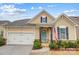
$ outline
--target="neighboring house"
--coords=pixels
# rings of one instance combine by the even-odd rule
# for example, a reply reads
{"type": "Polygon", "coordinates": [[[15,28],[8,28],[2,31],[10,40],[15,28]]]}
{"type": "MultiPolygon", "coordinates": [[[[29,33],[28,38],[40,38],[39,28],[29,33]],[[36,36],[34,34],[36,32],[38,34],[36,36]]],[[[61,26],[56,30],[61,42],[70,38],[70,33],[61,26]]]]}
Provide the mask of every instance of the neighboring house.
{"type": "Polygon", "coordinates": [[[4,36],[3,35],[3,34],[5,30],[4,26],[10,22],[8,21],[0,21],[0,35],[4,36]]]}
{"type": "Polygon", "coordinates": [[[7,38],[7,44],[33,44],[34,39],[38,39],[42,42],[40,43],[48,43],[52,40],[75,40],[79,39],[79,35],[78,37],[79,33],[79,17],[71,17],[64,14],[59,15],[58,18],[55,18],[45,11],[44,10],[42,11],[34,17],[31,19],[27,19],[19,20],[9,23],[6,25],[5,26],[5,30],[4,37],[7,38]]]}

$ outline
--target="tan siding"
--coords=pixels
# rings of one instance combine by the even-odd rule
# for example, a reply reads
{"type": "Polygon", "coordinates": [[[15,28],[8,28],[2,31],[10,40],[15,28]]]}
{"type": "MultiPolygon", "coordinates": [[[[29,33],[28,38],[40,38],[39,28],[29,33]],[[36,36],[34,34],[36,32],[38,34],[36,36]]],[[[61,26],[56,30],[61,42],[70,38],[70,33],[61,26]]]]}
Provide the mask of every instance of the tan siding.
{"type": "Polygon", "coordinates": [[[79,25],[78,27],[77,25],[76,30],[77,39],[79,39],[79,25]]]}
{"type": "Polygon", "coordinates": [[[0,31],[4,29],[3,26],[0,26],[0,31]]]}
{"type": "MultiPolygon", "coordinates": [[[[35,30],[35,37],[36,39],[40,39],[39,27],[36,27],[35,30]]],[[[46,39],[48,40],[52,39],[50,38],[51,32],[49,28],[46,33],[47,35],[46,34],[46,39]]]]}
{"type": "Polygon", "coordinates": [[[67,18],[63,16],[61,19],[61,16],[57,22],[56,21],[55,27],[63,26],[67,26],[69,30],[69,39],[72,40],[76,40],[76,29],[74,24],[71,23],[73,22],[70,22],[67,18]]]}
{"type": "Polygon", "coordinates": [[[35,24],[40,24],[40,17],[43,16],[47,16],[47,23],[51,23],[51,21],[53,21],[52,17],[51,17],[47,14],[45,13],[43,13],[41,14],[32,20],[30,23],[35,24]]]}
{"type": "Polygon", "coordinates": [[[39,31],[39,27],[35,28],[35,39],[40,39],[39,31]]]}
{"type": "Polygon", "coordinates": [[[2,26],[0,26],[0,31],[3,31],[3,36],[5,39],[5,28],[2,26]]]}
{"type": "Polygon", "coordinates": [[[4,37],[7,38],[7,33],[10,32],[24,32],[31,33],[35,33],[35,32],[34,28],[6,28],[4,37]]]}

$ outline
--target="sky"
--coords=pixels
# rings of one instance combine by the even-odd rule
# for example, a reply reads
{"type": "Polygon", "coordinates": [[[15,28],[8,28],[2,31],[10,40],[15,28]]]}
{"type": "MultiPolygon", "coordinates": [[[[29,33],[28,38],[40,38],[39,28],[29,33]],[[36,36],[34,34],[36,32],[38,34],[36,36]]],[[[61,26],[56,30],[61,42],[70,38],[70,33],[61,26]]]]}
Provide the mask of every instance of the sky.
{"type": "Polygon", "coordinates": [[[69,16],[79,16],[79,3],[0,3],[0,20],[6,20],[13,21],[22,19],[31,18],[38,14],[40,11],[45,10],[51,15],[55,17],[56,17],[61,14],[63,13],[69,16]]]}

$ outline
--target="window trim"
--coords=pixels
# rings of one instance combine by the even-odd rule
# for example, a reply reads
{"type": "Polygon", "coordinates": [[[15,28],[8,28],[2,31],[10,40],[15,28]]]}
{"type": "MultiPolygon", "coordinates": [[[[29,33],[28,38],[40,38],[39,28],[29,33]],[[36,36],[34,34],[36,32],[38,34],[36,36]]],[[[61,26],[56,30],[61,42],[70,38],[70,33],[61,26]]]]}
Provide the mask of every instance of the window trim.
{"type": "Polygon", "coordinates": [[[39,21],[43,24],[46,24],[47,22],[47,16],[41,16],[41,21],[39,21]],[[42,17],[46,18],[45,19],[45,20],[44,22],[42,17]]]}
{"type": "Polygon", "coordinates": [[[63,39],[61,34],[62,34],[60,29],[65,29],[65,31],[64,35],[65,35],[64,39],[67,39],[66,30],[66,28],[59,28],[59,32],[60,36],[59,34],[60,39],[63,39]]]}

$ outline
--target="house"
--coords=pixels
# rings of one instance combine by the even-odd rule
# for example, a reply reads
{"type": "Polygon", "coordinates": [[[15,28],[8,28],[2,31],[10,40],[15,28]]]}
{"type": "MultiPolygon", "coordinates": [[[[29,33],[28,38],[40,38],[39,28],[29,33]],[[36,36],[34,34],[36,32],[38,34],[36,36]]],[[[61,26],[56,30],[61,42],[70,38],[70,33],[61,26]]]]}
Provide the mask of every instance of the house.
{"type": "Polygon", "coordinates": [[[9,21],[3,20],[5,21],[0,21],[0,36],[5,30],[4,26],[10,22],[11,21],[9,21]]]}
{"type": "Polygon", "coordinates": [[[48,43],[52,40],[75,40],[79,39],[79,35],[78,37],[79,33],[79,17],[75,16],[68,16],[64,14],[59,15],[57,18],[55,18],[44,10],[42,11],[31,19],[27,19],[17,20],[13,22],[11,22],[5,25],[4,28],[5,28],[4,37],[7,38],[7,44],[33,44],[34,39],[37,39],[41,41],[41,43],[48,43]]]}

